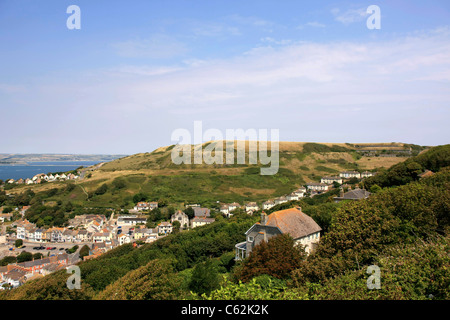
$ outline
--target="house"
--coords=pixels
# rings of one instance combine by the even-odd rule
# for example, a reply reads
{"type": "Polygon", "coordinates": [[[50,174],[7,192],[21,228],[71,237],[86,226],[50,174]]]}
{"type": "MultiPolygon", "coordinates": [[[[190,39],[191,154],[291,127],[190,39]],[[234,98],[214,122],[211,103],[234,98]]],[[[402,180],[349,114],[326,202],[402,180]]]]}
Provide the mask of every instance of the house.
{"type": "Polygon", "coordinates": [[[43,267],[41,273],[44,276],[62,269],[66,267],[65,265],[61,264],[54,262],[56,263],[51,263],[44,266],[43,267]]]}
{"type": "Polygon", "coordinates": [[[76,240],[79,242],[88,242],[91,238],[92,234],[90,233],[86,230],[78,230],[76,237],[76,240]]]}
{"type": "Polygon", "coordinates": [[[322,177],[320,182],[323,184],[333,184],[335,182],[341,184],[343,183],[343,181],[341,177],[333,176],[325,176],[327,177],[322,177]]]}
{"type": "Polygon", "coordinates": [[[122,233],[124,234],[121,234],[117,237],[119,242],[119,245],[122,245],[126,243],[130,243],[131,241],[130,235],[122,233]]]}
{"type": "Polygon", "coordinates": [[[62,235],[63,237],[63,242],[76,242],[77,240],[77,234],[78,232],[74,230],[66,229],[68,230],[64,230],[62,235]]]}
{"type": "Polygon", "coordinates": [[[359,172],[355,171],[345,171],[343,172],[342,172],[338,175],[342,178],[348,179],[355,178],[359,179],[361,178],[361,174],[359,172]]]}
{"type": "Polygon", "coordinates": [[[144,229],[144,235],[145,241],[146,243],[150,243],[158,239],[158,229],[156,228],[147,228],[149,229],[144,229]]]}
{"type": "Polygon", "coordinates": [[[107,232],[106,233],[102,232],[98,232],[93,234],[93,242],[96,243],[105,242],[110,242],[112,237],[111,233],[107,232]]]}
{"type": "Polygon", "coordinates": [[[229,206],[227,204],[223,204],[222,206],[221,204],[220,211],[221,213],[228,217],[230,213],[229,206]]]}
{"type": "Polygon", "coordinates": [[[419,179],[421,179],[429,177],[433,175],[435,175],[433,174],[435,173],[430,170],[425,170],[424,172],[418,175],[419,179]]]}
{"type": "Polygon", "coordinates": [[[365,190],[366,189],[362,189],[356,188],[358,189],[351,190],[345,193],[344,192],[342,188],[341,187],[340,195],[339,197],[335,197],[333,198],[336,203],[345,200],[360,200],[365,199],[369,197],[371,193],[365,190]]]}
{"type": "Polygon", "coordinates": [[[158,208],[158,202],[138,202],[134,208],[134,210],[141,211],[145,210],[145,211],[149,210],[150,211],[156,208],[158,208]]]}
{"type": "Polygon", "coordinates": [[[196,207],[194,209],[193,207],[194,213],[194,217],[210,217],[210,209],[206,208],[196,207]]]}
{"type": "Polygon", "coordinates": [[[299,196],[295,193],[292,193],[286,196],[287,201],[295,201],[299,200],[299,196]]]}
{"type": "Polygon", "coordinates": [[[148,202],[138,202],[134,208],[134,210],[141,211],[145,210],[149,210],[149,206],[148,202]]]}
{"type": "Polygon", "coordinates": [[[129,216],[119,216],[117,221],[117,225],[120,226],[133,226],[139,224],[146,224],[147,220],[148,219],[144,216],[140,216],[133,215],[129,216]]]}
{"type": "Polygon", "coordinates": [[[205,225],[215,222],[215,220],[214,218],[200,217],[196,217],[192,219],[191,220],[191,228],[194,228],[205,225]]]}
{"type": "Polygon", "coordinates": [[[14,268],[3,275],[3,281],[7,283],[13,287],[14,288],[18,287],[24,283],[25,281],[25,276],[27,272],[20,268],[14,268]]]}
{"type": "Polygon", "coordinates": [[[263,210],[268,210],[275,206],[275,203],[273,201],[269,200],[268,200],[264,202],[263,203],[263,210]]]}
{"type": "Polygon", "coordinates": [[[292,192],[296,194],[298,194],[296,195],[300,198],[304,197],[304,195],[306,192],[306,188],[302,187],[298,189],[292,192]]]}
{"type": "Polygon", "coordinates": [[[284,196],[283,196],[276,198],[274,201],[275,205],[276,205],[288,202],[287,198],[284,196]]]}
{"type": "Polygon", "coordinates": [[[12,217],[13,214],[11,213],[1,213],[0,216],[0,222],[10,221],[12,217]]]}
{"type": "Polygon", "coordinates": [[[31,223],[27,220],[20,221],[22,222],[17,223],[16,234],[17,239],[27,240],[27,234],[29,234],[29,230],[35,228],[35,225],[31,223]]]}
{"type": "Polygon", "coordinates": [[[288,234],[294,239],[295,245],[303,245],[307,254],[310,254],[315,248],[320,239],[320,231],[322,230],[313,219],[301,211],[299,207],[277,211],[267,216],[263,211],[261,214],[261,221],[255,224],[245,233],[247,241],[236,244],[235,249],[236,255],[235,260],[244,259],[250,255],[254,247],[263,241],[267,241],[273,237],[282,234],[288,234]]]}
{"type": "Polygon", "coordinates": [[[228,204],[228,207],[230,212],[237,209],[241,207],[242,206],[238,203],[234,202],[230,204],[228,204]]]}
{"type": "Polygon", "coordinates": [[[38,228],[36,230],[35,228],[34,241],[37,242],[43,242],[43,235],[44,229],[38,228]]]}
{"type": "Polygon", "coordinates": [[[176,211],[171,217],[171,219],[172,225],[174,221],[178,221],[180,224],[181,228],[185,229],[189,227],[189,218],[187,215],[187,214],[180,210],[176,211]]]}
{"type": "Polygon", "coordinates": [[[328,191],[329,186],[326,184],[322,183],[318,183],[312,182],[313,183],[308,183],[306,186],[308,190],[319,191],[328,191]]]}
{"type": "Polygon", "coordinates": [[[254,212],[259,210],[259,207],[256,202],[250,202],[246,204],[245,204],[244,208],[246,212],[246,213],[251,214],[254,212]]]}
{"type": "Polygon", "coordinates": [[[373,172],[366,171],[362,172],[360,177],[362,178],[366,178],[374,176],[376,174],[373,172]]]}
{"type": "Polygon", "coordinates": [[[171,223],[170,222],[162,221],[164,222],[159,223],[157,227],[158,229],[158,234],[167,234],[172,233],[173,227],[171,223]]]}
{"type": "Polygon", "coordinates": [[[48,230],[49,231],[51,232],[51,242],[63,242],[63,233],[65,229],[64,228],[60,228],[54,227],[48,230]]]}
{"type": "Polygon", "coordinates": [[[25,180],[25,184],[30,185],[30,184],[34,184],[33,180],[28,178],[25,180]]]}

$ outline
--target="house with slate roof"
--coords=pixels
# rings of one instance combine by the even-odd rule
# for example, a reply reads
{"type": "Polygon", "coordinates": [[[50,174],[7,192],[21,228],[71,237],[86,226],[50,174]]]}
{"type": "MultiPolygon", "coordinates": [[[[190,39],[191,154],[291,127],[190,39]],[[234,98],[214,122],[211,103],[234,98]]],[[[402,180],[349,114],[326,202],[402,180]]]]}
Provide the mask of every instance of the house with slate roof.
{"type": "Polygon", "coordinates": [[[336,203],[345,200],[360,200],[365,199],[369,197],[371,193],[365,190],[366,189],[362,189],[356,188],[358,189],[351,190],[345,193],[344,192],[342,188],[341,187],[340,195],[339,197],[335,197],[333,198],[336,203]]]}

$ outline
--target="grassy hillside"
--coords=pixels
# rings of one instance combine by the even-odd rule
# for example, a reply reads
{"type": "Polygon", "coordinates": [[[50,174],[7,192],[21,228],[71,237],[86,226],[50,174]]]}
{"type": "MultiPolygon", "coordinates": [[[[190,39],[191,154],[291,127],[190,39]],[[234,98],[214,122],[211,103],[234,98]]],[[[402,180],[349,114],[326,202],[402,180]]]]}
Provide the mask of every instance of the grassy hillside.
{"type": "MultiPolygon", "coordinates": [[[[319,143],[279,142],[279,172],[272,176],[260,175],[261,164],[248,165],[248,141],[246,147],[246,164],[218,164],[206,165],[187,164],[175,165],[171,159],[171,153],[174,146],[162,147],[150,153],[142,153],[122,158],[106,163],[98,169],[87,173],[85,179],[76,183],[76,187],[66,191],[68,182],[56,182],[33,186],[20,186],[8,191],[12,193],[20,193],[30,188],[36,193],[58,188],[58,192],[47,200],[66,202],[88,207],[112,207],[130,208],[133,204],[133,194],[144,193],[150,201],[164,199],[171,203],[200,203],[204,205],[215,206],[217,201],[226,202],[262,201],[289,193],[298,187],[312,181],[319,181],[322,176],[336,174],[344,170],[370,170],[389,167],[394,164],[404,161],[408,157],[398,156],[384,157],[380,156],[366,157],[357,152],[363,145],[319,143]],[[105,183],[107,191],[101,194],[96,192],[105,183]],[[117,187],[119,180],[124,187],[117,187]]],[[[408,145],[400,144],[386,144],[385,149],[394,148],[401,150],[409,149],[408,145]]],[[[203,144],[204,148],[218,141],[203,144]]],[[[237,141],[233,147],[237,148],[237,141]]]]}
{"type": "MultiPolygon", "coordinates": [[[[428,165],[436,165],[437,173],[431,177],[385,188],[366,200],[336,204],[325,198],[309,205],[304,199],[299,203],[318,222],[329,213],[330,226],[323,235],[316,251],[301,263],[301,267],[290,273],[273,273],[268,269],[269,274],[256,276],[246,283],[238,283],[242,268],[247,267],[245,262],[234,265],[233,256],[234,244],[244,240],[244,233],[259,217],[238,214],[229,219],[220,217],[216,223],[196,229],[172,235],[136,249],[129,245],[120,246],[98,258],[81,263],[82,290],[69,290],[64,286],[68,276],[64,270],[31,282],[10,292],[0,293],[0,299],[178,299],[199,297],[190,295],[194,274],[215,275],[220,279],[221,288],[213,281],[205,283],[211,291],[202,298],[215,299],[430,299],[448,299],[450,278],[448,273],[449,257],[450,167],[441,167],[448,157],[440,157],[448,151],[449,145],[432,150],[423,162],[428,165]],[[374,264],[381,268],[382,290],[367,290],[367,267],[374,264]]],[[[275,263],[266,259],[259,259],[261,264],[275,263]]],[[[282,258],[276,261],[278,266],[283,266],[282,258]]]]}

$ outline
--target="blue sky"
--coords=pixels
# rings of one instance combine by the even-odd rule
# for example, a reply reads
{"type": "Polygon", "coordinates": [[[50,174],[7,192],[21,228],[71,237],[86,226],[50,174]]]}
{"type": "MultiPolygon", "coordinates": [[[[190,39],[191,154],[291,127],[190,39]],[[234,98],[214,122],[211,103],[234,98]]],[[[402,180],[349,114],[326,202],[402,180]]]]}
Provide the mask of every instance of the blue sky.
{"type": "Polygon", "coordinates": [[[171,133],[178,128],[193,130],[193,121],[202,120],[204,129],[279,129],[281,141],[351,142],[402,142],[430,145],[447,144],[450,136],[450,1],[132,1],[50,1],[0,0],[0,135],[0,153],[115,153],[128,154],[151,151],[160,146],[172,144],[171,133]],[[81,30],[68,30],[66,8],[73,3],[81,8],[81,30]],[[371,30],[366,27],[367,8],[375,4],[381,9],[381,30],[371,30]]]}

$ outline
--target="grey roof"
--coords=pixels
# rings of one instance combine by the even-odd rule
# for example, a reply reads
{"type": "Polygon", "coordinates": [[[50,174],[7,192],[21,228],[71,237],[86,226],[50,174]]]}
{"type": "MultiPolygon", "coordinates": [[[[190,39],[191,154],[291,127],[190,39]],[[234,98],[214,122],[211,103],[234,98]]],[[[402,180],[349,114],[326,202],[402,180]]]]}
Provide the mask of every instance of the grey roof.
{"type": "Polygon", "coordinates": [[[210,209],[206,208],[201,208],[195,207],[197,208],[193,208],[195,216],[196,217],[205,217],[203,216],[209,217],[210,215],[210,209]]]}
{"type": "Polygon", "coordinates": [[[370,193],[364,189],[355,189],[347,192],[341,197],[335,197],[335,199],[344,200],[357,200],[364,199],[368,197],[369,197],[370,193]]]}

